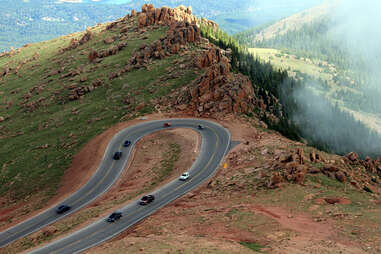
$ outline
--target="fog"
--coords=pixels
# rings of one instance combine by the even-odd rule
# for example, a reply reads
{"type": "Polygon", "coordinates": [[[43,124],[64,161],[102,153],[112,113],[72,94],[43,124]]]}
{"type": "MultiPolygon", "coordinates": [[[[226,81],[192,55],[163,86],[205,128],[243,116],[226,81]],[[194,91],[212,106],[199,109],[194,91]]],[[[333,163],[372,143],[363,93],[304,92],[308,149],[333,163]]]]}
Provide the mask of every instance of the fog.
{"type": "MultiPolygon", "coordinates": [[[[372,131],[376,131],[381,134],[381,124],[377,125],[375,120],[367,117],[371,111],[373,117],[378,117],[381,123],[381,21],[381,1],[375,0],[341,0],[339,5],[329,13],[334,25],[328,32],[328,38],[339,48],[345,52],[354,61],[361,61],[361,65],[355,71],[367,74],[362,76],[362,85],[355,89],[361,91],[361,95],[353,96],[353,100],[364,100],[366,105],[354,110],[363,114],[366,126],[373,126],[372,131]]],[[[304,87],[294,92],[293,96],[301,110],[293,115],[293,120],[299,125],[304,136],[311,137],[314,143],[329,144],[330,151],[342,154],[352,151],[360,153],[363,157],[369,155],[373,157],[381,156],[381,138],[358,125],[355,121],[349,120],[339,112],[332,110],[333,100],[326,100],[323,94],[315,91],[323,91],[322,85],[314,81],[305,81],[304,87]]],[[[351,109],[344,112],[351,112],[351,109]]]]}
{"type": "Polygon", "coordinates": [[[328,33],[329,37],[349,53],[354,58],[359,57],[363,60],[371,74],[379,76],[381,67],[376,64],[380,64],[381,48],[381,1],[373,0],[343,0],[335,10],[331,13],[331,17],[336,24],[328,33]]]}

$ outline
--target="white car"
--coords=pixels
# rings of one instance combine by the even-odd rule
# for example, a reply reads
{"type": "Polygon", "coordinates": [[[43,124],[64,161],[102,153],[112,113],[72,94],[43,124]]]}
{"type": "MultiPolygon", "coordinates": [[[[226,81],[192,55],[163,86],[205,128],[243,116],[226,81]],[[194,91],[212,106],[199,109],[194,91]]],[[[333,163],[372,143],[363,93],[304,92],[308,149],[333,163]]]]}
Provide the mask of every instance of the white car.
{"type": "Polygon", "coordinates": [[[180,176],[179,180],[180,180],[184,181],[188,179],[190,174],[188,173],[190,172],[185,172],[180,176]]]}

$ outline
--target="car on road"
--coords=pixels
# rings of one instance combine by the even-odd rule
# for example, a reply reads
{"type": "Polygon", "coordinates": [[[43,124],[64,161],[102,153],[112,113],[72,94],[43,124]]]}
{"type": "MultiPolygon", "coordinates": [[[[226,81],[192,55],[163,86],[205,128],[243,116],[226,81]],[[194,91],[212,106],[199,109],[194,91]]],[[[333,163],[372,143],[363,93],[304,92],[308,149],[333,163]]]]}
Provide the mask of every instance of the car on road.
{"type": "Polygon", "coordinates": [[[171,127],[171,123],[167,122],[166,123],[165,122],[163,126],[166,127],[171,127]]]}
{"type": "Polygon", "coordinates": [[[179,181],[180,180],[184,181],[188,179],[190,175],[189,172],[185,172],[179,177],[179,181]]]}
{"type": "Polygon", "coordinates": [[[117,153],[116,151],[113,157],[114,160],[119,160],[121,158],[122,154],[122,152],[121,151],[117,151],[117,153]]]}
{"type": "Polygon", "coordinates": [[[109,216],[106,220],[106,221],[111,223],[116,221],[120,219],[122,217],[122,213],[118,211],[116,212],[114,212],[111,214],[109,216]]]}
{"type": "Polygon", "coordinates": [[[155,198],[154,195],[145,195],[147,196],[143,196],[139,202],[140,205],[146,205],[154,201],[155,198]]]}
{"type": "Polygon", "coordinates": [[[203,128],[204,130],[204,126],[200,125],[198,125],[198,129],[202,130],[203,128]]]}
{"type": "Polygon", "coordinates": [[[131,141],[130,140],[126,140],[123,145],[125,147],[127,147],[131,145],[131,141]]]}
{"type": "Polygon", "coordinates": [[[71,207],[67,205],[61,204],[63,205],[58,206],[56,210],[57,215],[58,214],[61,214],[71,209],[71,207]]]}

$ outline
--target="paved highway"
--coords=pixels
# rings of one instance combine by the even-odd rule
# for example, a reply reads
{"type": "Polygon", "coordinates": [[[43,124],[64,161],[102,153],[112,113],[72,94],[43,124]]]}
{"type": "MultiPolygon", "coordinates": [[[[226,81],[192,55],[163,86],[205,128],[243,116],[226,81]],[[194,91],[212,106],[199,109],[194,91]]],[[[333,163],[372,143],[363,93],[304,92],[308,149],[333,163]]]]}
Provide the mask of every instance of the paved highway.
{"type": "Polygon", "coordinates": [[[0,246],[3,246],[19,238],[29,234],[83,207],[103,193],[117,180],[127,163],[130,154],[137,141],[148,134],[164,129],[164,122],[171,122],[171,128],[189,128],[199,131],[202,137],[200,153],[189,171],[191,176],[186,182],[174,180],[151,194],[155,195],[155,201],[145,206],[140,206],[137,200],[119,210],[124,214],[122,218],[115,223],[107,223],[104,218],[64,238],[54,242],[30,253],[77,253],[103,242],[117,235],[172,201],[190,191],[202,183],[214,174],[230,146],[230,133],[220,125],[209,121],[194,119],[169,119],[142,123],[125,129],[114,136],[107,148],[101,164],[92,178],[78,191],[60,203],[72,206],[70,211],[62,215],[56,215],[54,207],[42,213],[31,219],[17,225],[0,234],[0,246]],[[112,160],[113,155],[116,150],[124,151],[121,160],[112,160]],[[133,143],[127,148],[122,146],[125,140],[129,140],[133,143]],[[203,130],[196,129],[199,124],[205,126],[203,130]]]}

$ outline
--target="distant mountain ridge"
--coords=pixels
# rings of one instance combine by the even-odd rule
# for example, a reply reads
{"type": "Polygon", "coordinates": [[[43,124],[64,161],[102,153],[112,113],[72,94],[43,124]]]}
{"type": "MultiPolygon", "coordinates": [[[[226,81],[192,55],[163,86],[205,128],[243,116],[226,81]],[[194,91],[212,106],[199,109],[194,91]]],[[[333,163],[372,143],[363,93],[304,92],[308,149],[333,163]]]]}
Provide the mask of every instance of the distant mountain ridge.
{"type": "Polygon", "coordinates": [[[237,34],[235,36],[240,42],[245,44],[250,45],[273,39],[276,37],[282,36],[289,32],[301,29],[305,25],[307,25],[313,22],[323,19],[328,16],[329,10],[333,8],[335,4],[334,2],[325,2],[325,3],[306,10],[285,18],[273,23],[266,24],[252,28],[237,34]]]}
{"type": "MultiPolygon", "coordinates": [[[[147,1],[143,0],[130,1],[122,0],[103,0],[99,1],[87,0],[32,0],[26,1],[0,0],[0,10],[2,14],[0,17],[0,52],[9,50],[11,46],[18,48],[25,44],[47,40],[66,34],[81,31],[96,24],[111,21],[123,16],[133,9],[138,9],[147,1]]],[[[273,0],[269,1],[261,0],[252,0],[246,1],[230,0],[217,1],[211,0],[154,0],[150,2],[157,6],[162,6],[175,7],[179,5],[192,6],[195,15],[216,21],[222,28],[230,33],[242,31],[256,25],[271,21],[274,21],[315,5],[321,0],[307,0],[302,3],[298,0],[292,0],[285,4],[283,0],[273,0]]]]}

